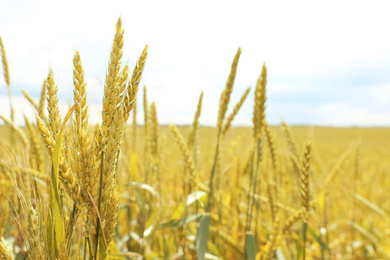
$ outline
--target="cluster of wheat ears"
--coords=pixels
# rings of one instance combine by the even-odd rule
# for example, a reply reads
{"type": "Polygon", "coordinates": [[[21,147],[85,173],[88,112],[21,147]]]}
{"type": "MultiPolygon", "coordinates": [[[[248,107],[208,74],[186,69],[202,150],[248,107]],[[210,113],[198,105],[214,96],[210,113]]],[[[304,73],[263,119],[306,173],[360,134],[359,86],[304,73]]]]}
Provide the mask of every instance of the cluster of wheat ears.
{"type": "Polygon", "coordinates": [[[165,127],[159,126],[156,105],[148,103],[145,86],[143,100],[145,118],[143,127],[136,125],[136,99],[148,53],[148,45],[144,48],[131,73],[128,65],[123,66],[121,61],[124,33],[121,18],[118,19],[104,86],[101,124],[93,125],[88,122],[87,85],[79,51],[75,51],[73,61],[74,104],[63,118],[60,114],[56,83],[51,67],[44,82],[39,103],[23,90],[23,94],[35,109],[36,122],[32,123],[25,115],[26,128],[22,128],[15,124],[10,91],[10,80],[3,42],[0,38],[2,60],[11,109],[11,118],[0,116],[7,125],[0,161],[1,182],[0,217],[1,232],[0,259],[247,259],[332,259],[389,256],[388,242],[379,242],[389,232],[387,213],[358,192],[359,148],[340,157],[334,167],[327,174],[321,175],[312,169],[312,138],[307,137],[301,150],[291,129],[283,122],[282,127],[287,142],[284,148],[266,120],[266,97],[267,70],[264,64],[255,87],[252,134],[239,135],[232,143],[231,124],[252,89],[247,88],[228,116],[227,113],[241,51],[240,47],[233,59],[230,73],[220,99],[216,131],[198,126],[202,108],[203,92],[201,93],[192,126],[181,130],[170,124],[170,133],[165,127]],[[335,216],[327,211],[334,179],[350,161],[355,162],[354,173],[347,187],[353,191],[352,210],[349,227],[329,238],[331,231],[327,219],[335,216]],[[358,214],[363,212],[360,203],[384,219],[384,230],[380,235],[364,227],[364,220],[358,214]],[[206,141],[216,140],[209,152],[199,152],[203,146],[200,131],[204,131],[206,141]],[[242,152],[230,151],[238,148],[248,152],[241,161],[242,152]],[[133,110],[132,127],[126,127],[133,110]],[[176,141],[177,145],[170,145],[168,138],[176,141]],[[183,137],[182,131],[187,131],[187,138],[183,137]]]}

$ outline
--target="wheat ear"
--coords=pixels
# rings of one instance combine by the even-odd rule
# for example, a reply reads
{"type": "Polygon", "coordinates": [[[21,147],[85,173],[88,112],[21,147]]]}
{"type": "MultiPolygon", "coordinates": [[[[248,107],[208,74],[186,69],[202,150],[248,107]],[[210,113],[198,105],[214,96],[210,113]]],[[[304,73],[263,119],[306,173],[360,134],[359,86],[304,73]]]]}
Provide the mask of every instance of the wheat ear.
{"type": "Polygon", "coordinates": [[[324,181],[324,190],[327,190],[329,186],[335,177],[340,171],[342,167],[349,157],[350,155],[350,153],[345,153],[340,159],[334,167],[329,173],[326,177],[324,181]]]}
{"type": "Polygon", "coordinates": [[[282,234],[284,234],[288,233],[294,223],[295,223],[300,219],[301,219],[304,214],[305,214],[306,210],[306,209],[302,207],[302,208],[297,211],[292,215],[291,215],[289,219],[287,219],[282,228],[282,234]]]}
{"type": "Polygon", "coordinates": [[[55,81],[52,69],[50,66],[48,75],[46,80],[47,98],[48,105],[47,107],[49,115],[48,126],[48,128],[50,132],[52,137],[55,139],[60,131],[61,127],[61,120],[59,111],[57,93],[58,89],[55,83],[55,81]]]}
{"type": "Polygon", "coordinates": [[[200,184],[196,177],[195,170],[195,166],[194,161],[191,155],[191,153],[183,137],[176,126],[171,124],[170,127],[171,130],[182,154],[184,157],[186,168],[186,173],[188,176],[191,184],[195,187],[197,187],[203,190],[207,190],[207,188],[200,184]]]}
{"type": "MultiPolygon", "coordinates": [[[[14,109],[12,103],[11,95],[10,82],[10,77],[9,73],[8,64],[5,51],[5,48],[1,36],[0,39],[0,48],[4,73],[5,82],[6,82],[7,91],[10,107],[10,121],[14,123],[14,109]]],[[[15,132],[14,128],[10,125],[9,129],[10,131],[10,135],[11,151],[12,151],[15,144],[15,132]]]]}
{"type": "MultiPolygon", "coordinates": [[[[69,196],[76,202],[80,204],[83,202],[79,196],[80,191],[80,187],[74,175],[70,170],[68,165],[63,156],[60,156],[59,169],[59,175],[60,179],[64,186],[69,196]]],[[[53,155],[54,150],[55,142],[51,135],[50,131],[46,127],[43,122],[41,118],[36,115],[37,127],[39,131],[41,138],[44,143],[50,157],[50,159],[53,155]]]]}
{"type": "Polygon", "coordinates": [[[38,111],[38,115],[41,119],[45,120],[44,110],[45,108],[46,92],[46,78],[42,86],[40,98],[39,103],[38,111]]]}
{"type": "Polygon", "coordinates": [[[308,142],[305,147],[304,157],[303,158],[301,172],[300,184],[301,204],[306,210],[305,216],[304,217],[304,221],[307,222],[308,218],[308,213],[310,206],[310,202],[309,181],[309,173],[311,161],[311,142],[308,142]]]}
{"type": "Polygon", "coordinates": [[[257,140],[261,138],[261,133],[263,125],[263,123],[265,120],[265,114],[266,104],[265,106],[266,99],[266,95],[267,73],[267,69],[265,64],[263,64],[262,70],[257,82],[255,90],[255,100],[253,118],[252,120],[254,125],[253,132],[253,136],[255,140],[257,140]]]}
{"type": "Polygon", "coordinates": [[[274,138],[272,134],[269,126],[267,122],[268,121],[264,121],[264,125],[265,135],[267,139],[269,148],[271,154],[272,164],[274,171],[277,172],[278,170],[278,165],[277,152],[276,150],[274,138]]]}
{"type": "Polygon", "coordinates": [[[232,122],[239,111],[241,107],[246,99],[250,91],[250,87],[248,87],[242,96],[240,100],[235,106],[232,112],[227,118],[225,124],[223,125],[222,132],[222,136],[224,136],[229,129],[231,125],[232,122]]]}
{"type": "Polygon", "coordinates": [[[24,96],[30,103],[32,105],[37,112],[39,108],[37,103],[36,102],[25,90],[21,90],[23,95],[24,95],[24,96]]]}
{"type": "Polygon", "coordinates": [[[139,84],[141,79],[145,64],[148,52],[148,46],[147,44],[144,48],[142,53],[137,62],[132,74],[127,90],[127,94],[125,97],[125,122],[129,118],[130,112],[133,108],[135,99],[139,88],[139,84]]]}
{"type": "Polygon", "coordinates": [[[199,120],[201,113],[202,107],[203,93],[204,95],[203,91],[202,91],[199,98],[197,106],[197,109],[194,118],[191,128],[191,129],[188,135],[187,144],[188,148],[190,151],[195,147],[197,134],[199,126],[199,120]]]}
{"type": "Polygon", "coordinates": [[[284,133],[285,133],[289,148],[289,149],[294,157],[297,158],[299,158],[299,150],[298,145],[290,128],[285,122],[286,121],[282,121],[282,125],[284,133]]]}
{"type": "Polygon", "coordinates": [[[28,240],[29,244],[28,257],[30,259],[44,259],[44,255],[45,255],[44,249],[41,237],[42,236],[40,228],[39,217],[37,211],[31,205],[28,211],[28,240]]]}
{"type": "Polygon", "coordinates": [[[232,63],[231,68],[230,74],[229,74],[225,89],[224,90],[221,95],[219,104],[218,121],[217,125],[219,129],[220,128],[222,127],[225,116],[230,100],[230,96],[232,92],[235,79],[237,70],[238,62],[242,51],[240,47],[238,49],[232,63]]]}
{"type": "Polygon", "coordinates": [[[151,141],[150,147],[150,151],[152,155],[156,160],[158,156],[158,122],[156,106],[154,102],[153,101],[150,107],[150,143],[151,141]]]}
{"type": "Polygon", "coordinates": [[[5,81],[7,85],[7,88],[9,88],[10,84],[9,72],[8,68],[8,64],[5,51],[4,45],[1,36],[0,39],[0,48],[2,60],[3,69],[4,71],[4,75],[5,81]]]}
{"type": "MultiPolygon", "coordinates": [[[[104,161],[100,162],[103,169],[99,169],[101,173],[100,189],[102,192],[98,200],[98,205],[103,202],[100,213],[103,220],[103,226],[101,230],[104,232],[105,241],[99,239],[99,247],[100,257],[106,258],[108,251],[108,247],[113,239],[114,231],[117,221],[116,219],[119,201],[118,194],[118,188],[116,184],[116,168],[123,131],[124,125],[124,105],[121,100],[121,94],[120,92],[122,80],[126,74],[120,71],[120,66],[123,53],[122,49],[124,43],[123,39],[124,35],[124,31],[122,27],[122,21],[120,17],[116,24],[116,31],[113,42],[104,88],[102,119],[101,132],[99,135],[99,151],[104,153],[104,161]]],[[[94,244],[94,252],[97,245],[94,244]]]]}

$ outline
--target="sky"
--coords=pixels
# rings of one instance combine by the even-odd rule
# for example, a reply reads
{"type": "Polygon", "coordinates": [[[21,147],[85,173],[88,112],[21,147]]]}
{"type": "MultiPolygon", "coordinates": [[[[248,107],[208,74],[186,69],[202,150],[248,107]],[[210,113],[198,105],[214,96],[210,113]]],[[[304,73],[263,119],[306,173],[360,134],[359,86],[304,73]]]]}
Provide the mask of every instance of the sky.
{"type": "MultiPolygon", "coordinates": [[[[144,46],[148,44],[149,52],[141,84],[147,86],[148,99],[155,102],[160,123],[191,124],[194,116],[200,92],[204,91],[203,108],[199,124],[212,126],[216,125],[220,95],[225,86],[233,58],[238,48],[243,48],[229,107],[230,111],[248,86],[252,87],[251,93],[234,121],[235,125],[251,125],[254,100],[254,88],[264,62],[268,69],[267,98],[267,119],[270,124],[280,124],[282,119],[291,125],[355,126],[390,126],[390,37],[388,31],[390,1],[384,1],[245,1],[37,1],[12,1],[0,0],[0,33],[6,50],[17,123],[23,124],[22,113],[33,116],[31,107],[22,96],[21,88],[38,100],[43,82],[51,65],[58,85],[58,93],[64,115],[67,107],[73,98],[72,63],[74,50],[79,50],[85,71],[92,122],[99,120],[106,71],[117,19],[121,16],[125,30],[123,64],[129,64],[131,71],[144,46]]],[[[0,114],[9,116],[9,107],[4,78],[0,74],[0,114]]],[[[142,90],[139,91],[138,123],[143,124],[142,101],[142,90]]]]}

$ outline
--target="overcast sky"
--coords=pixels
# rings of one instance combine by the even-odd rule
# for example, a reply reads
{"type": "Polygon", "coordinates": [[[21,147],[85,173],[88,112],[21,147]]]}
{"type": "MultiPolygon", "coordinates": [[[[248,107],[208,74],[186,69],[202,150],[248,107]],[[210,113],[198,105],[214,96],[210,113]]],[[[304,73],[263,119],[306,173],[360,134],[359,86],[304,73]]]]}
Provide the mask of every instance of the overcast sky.
{"type": "MultiPolygon", "coordinates": [[[[160,123],[191,124],[199,95],[204,90],[203,112],[199,123],[206,125],[216,125],[218,102],[230,70],[231,62],[238,47],[243,48],[231,101],[235,104],[248,86],[252,86],[251,94],[235,120],[235,124],[250,125],[253,106],[253,90],[263,62],[268,66],[267,105],[267,118],[271,124],[279,124],[282,118],[289,124],[329,125],[336,126],[390,126],[390,70],[389,1],[328,1],[321,3],[314,1],[274,1],[267,3],[256,1],[197,1],[192,4],[187,1],[109,1],[102,3],[98,1],[10,1],[0,0],[0,34],[5,45],[9,66],[12,92],[17,111],[17,122],[22,122],[22,110],[31,112],[21,95],[20,89],[24,89],[37,99],[51,63],[59,89],[59,98],[65,105],[71,100],[73,91],[72,74],[72,59],[75,48],[80,51],[88,84],[88,98],[91,105],[94,120],[100,117],[99,110],[102,98],[104,80],[117,19],[121,15],[125,32],[123,64],[128,63],[132,69],[145,44],[149,44],[149,53],[141,85],[147,85],[149,101],[155,101],[160,123]]],[[[5,84],[1,72],[0,81],[0,113],[9,116],[5,84]]],[[[142,102],[138,102],[139,122],[142,123],[142,102]]],[[[142,101],[142,90],[138,94],[142,101]]]]}

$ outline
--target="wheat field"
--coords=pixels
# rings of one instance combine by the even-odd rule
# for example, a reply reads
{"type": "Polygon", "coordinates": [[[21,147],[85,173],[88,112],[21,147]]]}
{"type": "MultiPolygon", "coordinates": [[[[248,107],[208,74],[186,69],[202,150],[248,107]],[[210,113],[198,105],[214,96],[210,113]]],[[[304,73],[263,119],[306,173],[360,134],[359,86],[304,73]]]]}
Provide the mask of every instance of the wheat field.
{"type": "Polygon", "coordinates": [[[198,105],[194,109],[192,126],[159,125],[158,104],[148,101],[147,88],[141,84],[143,70],[147,65],[148,46],[146,45],[136,64],[127,65],[122,60],[124,31],[120,17],[117,24],[104,84],[104,96],[102,102],[102,124],[95,125],[89,122],[88,94],[81,54],[76,49],[73,59],[74,100],[66,116],[60,115],[55,73],[50,67],[38,99],[32,98],[26,91],[22,93],[31,104],[35,114],[34,120],[25,117],[25,126],[15,125],[6,52],[2,39],[0,43],[5,82],[11,106],[11,115],[0,115],[5,125],[1,127],[0,166],[0,259],[265,259],[390,259],[390,206],[386,191],[390,184],[388,177],[390,166],[390,131],[386,128],[345,128],[290,126],[285,122],[275,126],[268,125],[266,109],[267,97],[267,68],[264,64],[256,85],[239,94],[234,91],[234,82],[241,52],[240,47],[233,59],[230,72],[219,103],[214,105],[218,112],[215,127],[200,126],[203,93],[199,93],[198,105]],[[244,102],[253,102],[253,127],[232,127],[244,102]],[[145,116],[142,122],[136,122],[136,112],[143,109],[145,116]],[[238,104],[231,104],[230,96],[243,94],[238,104]],[[255,100],[246,100],[249,92],[254,92],[255,100]]]}

